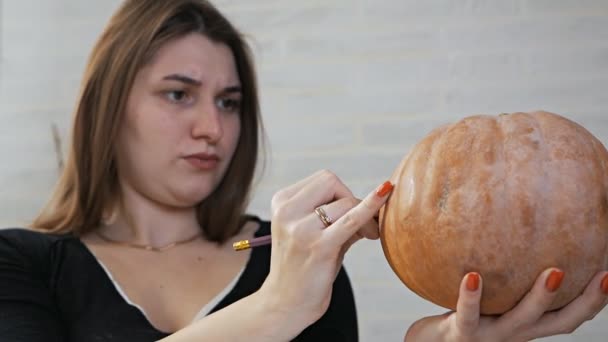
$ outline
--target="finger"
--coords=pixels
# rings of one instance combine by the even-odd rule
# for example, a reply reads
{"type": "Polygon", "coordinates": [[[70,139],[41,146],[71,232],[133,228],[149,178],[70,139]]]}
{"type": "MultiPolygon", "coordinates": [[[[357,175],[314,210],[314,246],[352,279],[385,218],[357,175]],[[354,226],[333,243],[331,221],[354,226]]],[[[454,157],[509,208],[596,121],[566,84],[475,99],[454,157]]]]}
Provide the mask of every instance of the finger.
{"type": "Polygon", "coordinates": [[[347,212],[342,216],[328,229],[324,231],[326,238],[329,243],[341,246],[346,242],[369,222],[372,221],[374,216],[385,202],[393,188],[393,184],[387,181],[380,186],[374,191],[366,196],[359,204],[347,212]]]}
{"type": "Polygon", "coordinates": [[[281,198],[282,200],[286,200],[290,198],[308,183],[313,179],[320,177],[325,173],[332,172],[327,170],[320,170],[297,182],[284,188],[277,193],[281,198]]]}
{"type": "Polygon", "coordinates": [[[531,339],[544,337],[557,334],[564,334],[571,333],[583,323],[588,320],[592,319],[608,304],[608,272],[604,271],[597,274],[590,282],[581,295],[569,304],[558,311],[547,313],[535,324],[525,331],[526,338],[531,339]]]}
{"type": "Polygon", "coordinates": [[[316,177],[311,178],[309,182],[303,185],[287,202],[290,204],[294,204],[292,209],[305,213],[312,213],[316,207],[342,198],[354,197],[349,188],[334,174],[328,171],[324,171],[319,173],[316,177]]]}
{"type": "Polygon", "coordinates": [[[458,335],[466,336],[470,336],[474,335],[479,325],[480,309],[480,304],[482,289],[482,281],[480,275],[475,272],[470,272],[462,279],[460,286],[456,312],[454,318],[460,334],[458,335]]]}
{"type": "MultiPolygon", "coordinates": [[[[329,218],[331,222],[335,222],[352,209],[358,205],[362,201],[354,197],[346,197],[322,206],[323,209],[329,218]]],[[[379,230],[377,221],[371,219],[363,224],[356,234],[361,238],[375,239],[379,238],[379,230]]],[[[324,228],[322,221],[318,215],[314,212],[305,218],[306,226],[317,226],[324,228]]]]}
{"type": "Polygon", "coordinates": [[[363,236],[358,233],[354,234],[356,235],[351,236],[343,246],[342,249],[342,253],[345,254],[350,248],[350,247],[363,238],[363,236]]]}
{"type": "MultiPolygon", "coordinates": [[[[342,254],[345,254],[355,243],[364,238],[373,240],[378,238],[376,237],[372,237],[364,235],[364,229],[360,229],[360,230],[356,232],[353,236],[350,237],[342,247],[342,251],[341,249],[342,254]]],[[[377,235],[379,237],[379,233],[376,229],[377,235]]]]}
{"type": "Polygon", "coordinates": [[[498,320],[497,325],[500,331],[506,334],[511,332],[520,330],[524,327],[532,325],[546,312],[556,296],[559,288],[564,277],[564,272],[556,268],[551,268],[544,271],[537,279],[531,290],[525,296],[515,307],[506,313],[498,320]]]}

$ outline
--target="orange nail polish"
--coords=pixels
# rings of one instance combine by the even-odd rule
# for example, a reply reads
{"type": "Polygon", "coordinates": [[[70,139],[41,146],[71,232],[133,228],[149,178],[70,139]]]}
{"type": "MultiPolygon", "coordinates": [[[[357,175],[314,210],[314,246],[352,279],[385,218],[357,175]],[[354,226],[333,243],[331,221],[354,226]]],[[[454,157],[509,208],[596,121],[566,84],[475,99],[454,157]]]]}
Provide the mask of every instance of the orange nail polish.
{"type": "Polygon", "coordinates": [[[383,197],[389,193],[393,188],[393,184],[389,181],[386,181],[380,186],[376,192],[376,193],[379,197],[383,197]]]}
{"type": "Polygon", "coordinates": [[[605,275],[602,280],[601,284],[601,288],[602,292],[606,295],[608,295],[608,275],[605,275]]]}
{"type": "Polygon", "coordinates": [[[551,292],[555,292],[559,288],[561,284],[565,274],[563,271],[559,270],[553,270],[550,274],[546,281],[545,285],[548,291],[551,292]]]}
{"type": "Polygon", "coordinates": [[[480,278],[479,274],[477,273],[472,272],[467,275],[466,286],[467,290],[471,291],[475,291],[477,290],[479,286],[480,278]]]}

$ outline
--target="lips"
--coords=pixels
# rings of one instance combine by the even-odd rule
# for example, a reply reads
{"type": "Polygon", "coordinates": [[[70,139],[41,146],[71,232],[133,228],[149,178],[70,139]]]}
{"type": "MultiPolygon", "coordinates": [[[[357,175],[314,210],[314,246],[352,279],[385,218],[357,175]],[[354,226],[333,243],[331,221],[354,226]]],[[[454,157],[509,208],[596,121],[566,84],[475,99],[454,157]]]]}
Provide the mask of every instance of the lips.
{"type": "Polygon", "coordinates": [[[220,159],[217,155],[213,154],[201,153],[194,154],[183,157],[189,164],[198,169],[204,171],[211,170],[217,167],[219,163],[220,159]]]}

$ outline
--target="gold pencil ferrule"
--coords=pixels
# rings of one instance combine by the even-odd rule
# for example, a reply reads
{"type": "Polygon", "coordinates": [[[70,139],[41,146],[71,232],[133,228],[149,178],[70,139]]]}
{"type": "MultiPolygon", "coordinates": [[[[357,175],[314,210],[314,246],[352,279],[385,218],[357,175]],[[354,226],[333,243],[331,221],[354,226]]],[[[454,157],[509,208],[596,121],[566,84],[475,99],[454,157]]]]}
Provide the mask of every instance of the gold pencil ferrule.
{"type": "Polygon", "coordinates": [[[249,240],[243,240],[233,243],[233,247],[235,251],[245,250],[250,248],[250,244],[249,240]]]}

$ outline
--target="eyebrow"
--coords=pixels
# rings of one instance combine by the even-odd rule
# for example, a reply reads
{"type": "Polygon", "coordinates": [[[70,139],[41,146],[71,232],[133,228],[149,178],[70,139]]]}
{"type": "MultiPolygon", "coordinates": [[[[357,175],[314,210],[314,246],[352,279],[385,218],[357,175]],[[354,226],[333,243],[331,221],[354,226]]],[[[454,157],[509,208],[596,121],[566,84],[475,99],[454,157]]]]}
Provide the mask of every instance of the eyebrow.
{"type": "Polygon", "coordinates": [[[222,93],[226,94],[235,93],[242,93],[242,87],[240,86],[230,86],[232,87],[228,87],[223,90],[222,93]]]}
{"type": "Polygon", "coordinates": [[[167,76],[166,76],[162,79],[165,80],[171,80],[181,82],[190,85],[201,86],[202,82],[200,81],[184,75],[178,74],[172,74],[167,76]]]}
{"type": "MultiPolygon", "coordinates": [[[[162,80],[169,80],[181,82],[190,85],[199,86],[203,85],[201,81],[181,74],[170,74],[172,75],[165,76],[162,80]]],[[[221,92],[226,94],[233,93],[242,93],[242,88],[239,84],[234,86],[230,86],[225,89],[221,92]]]]}

